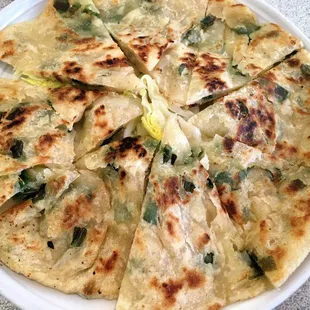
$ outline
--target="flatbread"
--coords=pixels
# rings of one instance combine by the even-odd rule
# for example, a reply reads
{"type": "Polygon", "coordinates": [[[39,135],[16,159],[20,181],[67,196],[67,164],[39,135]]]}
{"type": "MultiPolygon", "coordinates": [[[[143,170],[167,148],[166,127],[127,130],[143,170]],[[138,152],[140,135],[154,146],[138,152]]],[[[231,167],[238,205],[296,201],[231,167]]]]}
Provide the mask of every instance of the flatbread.
{"type": "Polygon", "coordinates": [[[100,146],[104,141],[110,137],[123,126],[129,122],[142,114],[141,100],[130,95],[122,95],[111,92],[107,92],[102,94],[101,98],[94,103],[85,113],[83,120],[79,127],[77,127],[77,134],[75,144],[76,159],[100,146]]]}
{"type": "Polygon", "coordinates": [[[70,1],[71,6],[64,9],[53,6],[54,0],[49,0],[44,12],[35,20],[9,26],[0,33],[0,59],[12,65],[18,73],[28,74],[68,82],[75,80],[89,84],[106,86],[113,89],[124,91],[128,89],[133,90],[139,87],[140,82],[133,72],[133,68],[129,66],[123,53],[112,39],[98,16],[98,12],[90,0],[81,2],[70,1]]]}
{"type": "Polygon", "coordinates": [[[118,42],[125,53],[134,64],[144,73],[150,73],[155,67],[160,60],[165,50],[171,46],[174,42],[178,42],[185,31],[204,17],[207,3],[199,0],[183,1],[168,0],[156,1],[124,1],[108,2],[107,10],[105,1],[98,0],[96,4],[101,12],[105,24],[113,36],[118,42]]]}
{"type": "Polygon", "coordinates": [[[197,143],[200,138],[194,139],[194,147],[190,145],[187,138],[194,128],[182,121],[178,122],[175,117],[171,117],[167,122],[161,146],[154,160],[144,201],[140,221],[134,240],[116,309],[153,309],[157,308],[174,309],[219,309],[227,303],[252,297],[269,288],[268,282],[263,275],[255,276],[255,272],[246,259],[242,257],[243,242],[227,215],[222,209],[215,186],[210,189],[209,174],[201,164],[201,153],[197,154],[197,143]],[[237,294],[233,291],[243,287],[248,289],[237,294]],[[229,233],[230,239],[222,238],[229,233]],[[234,269],[229,265],[234,262],[234,269]]]}
{"type": "Polygon", "coordinates": [[[228,92],[242,86],[247,82],[265,70],[270,69],[273,65],[282,60],[288,55],[302,47],[302,42],[295,38],[275,24],[267,24],[259,25],[253,12],[245,6],[241,4],[235,4],[234,1],[222,1],[210,0],[206,18],[201,21],[200,25],[192,29],[186,33],[191,35],[195,34],[199,48],[196,65],[193,69],[191,82],[188,94],[187,104],[203,103],[212,99],[222,96],[228,92]]]}
{"type": "Polygon", "coordinates": [[[212,138],[217,134],[235,141],[239,141],[281,159],[287,160],[293,163],[308,164],[309,145],[307,137],[309,136],[309,114],[307,108],[309,98],[309,77],[302,70],[303,66],[310,62],[310,57],[308,51],[302,50],[295,55],[239,90],[223,98],[191,118],[189,122],[198,127],[207,139],[212,138]]]}
{"type": "Polygon", "coordinates": [[[18,184],[19,178],[18,174],[10,174],[12,175],[1,176],[0,179],[0,185],[1,183],[0,192],[0,210],[4,203],[12,197],[14,196],[17,191],[18,184]]]}
{"type": "MultiPolygon", "coordinates": [[[[71,166],[74,158],[74,131],[70,131],[72,126],[66,119],[57,114],[53,106],[53,102],[56,108],[62,107],[66,102],[48,95],[54,90],[40,89],[19,81],[10,81],[2,79],[0,88],[1,92],[0,105],[0,112],[1,116],[0,121],[0,175],[15,173],[30,167],[41,164],[53,164],[67,166],[71,166]]],[[[58,90],[59,91],[71,92],[79,94],[79,90],[75,90],[71,87],[66,87],[58,90]]],[[[88,99],[94,97],[88,93],[83,99],[82,104],[87,103],[88,99]]],[[[70,104],[74,105],[74,101],[70,104]]]]}
{"type": "Polygon", "coordinates": [[[50,178],[46,185],[46,190],[53,189],[53,200],[49,208],[45,203],[45,198],[41,195],[17,204],[0,216],[0,229],[1,233],[0,250],[0,260],[11,269],[47,286],[69,293],[84,293],[79,290],[77,278],[82,273],[93,265],[101,245],[104,240],[107,228],[106,215],[110,207],[109,196],[101,179],[93,173],[81,170],[80,175],[73,172],[73,179],[71,171],[63,171],[62,176],[57,175],[57,179],[50,178]]]}
{"type": "Polygon", "coordinates": [[[90,275],[94,274],[89,281],[78,280],[81,287],[83,285],[83,295],[87,298],[103,298],[114,299],[118,297],[120,287],[127,263],[130,249],[134,236],[135,231],[139,221],[141,208],[146,184],[146,180],[153,157],[157,147],[158,142],[151,138],[128,137],[122,140],[113,142],[108,145],[102,147],[97,151],[87,155],[76,165],[81,165],[95,171],[103,178],[107,185],[111,196],[111,220],[104,243],[101,247],[94,265],[86,272],[90,275]]]}

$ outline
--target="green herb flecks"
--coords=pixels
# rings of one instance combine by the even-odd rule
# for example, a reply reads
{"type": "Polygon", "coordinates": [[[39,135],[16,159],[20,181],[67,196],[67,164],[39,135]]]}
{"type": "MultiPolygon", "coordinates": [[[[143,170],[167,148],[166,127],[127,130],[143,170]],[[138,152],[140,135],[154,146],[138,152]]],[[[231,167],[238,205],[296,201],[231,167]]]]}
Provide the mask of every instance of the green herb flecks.
{"type": "Polygon", "coordinates": [[[261,268],[266,272],[272,271],[277,269],[277,267],[274,258],[271,256],[266,256],[268,257],[264,257],[258,260],[258,262],[261,268]]]}
{"type": "Polygon", "coordinates": [[[132,217],[131,214],[126,206],[119,204],[118,204],[115,209],[114,214],[114,220],[118,223],[123,223],[128,222],[130,221],[132,217]]]}
{"type": "Polygon", "coordinates": [[[259,25],[253,24],[246,24],[248,25],[244,25],[231,29],[235,32],[240,35],[248,35],[248,36],[252,33],[260,29],[261,27],[259,25]]]}
{"type": "Polygon", "coordinates": [[[207,187],[211,189],[215,188],[214,187],[214,185],[210,178],[208,178],[206,182],[207,187]]]}
{"type": "Polygon", "coordinates": [[[263,270],[259,265],[257,256],[253,253],[247,252],[249,251],[245,251],[241,253],[241,254],[244,260],[246,261],[250,268],[252,268],[253,272],[253,278],[257,278],[262,276],[264,275],[264,271],[263,270]]]}
{"type": "Polygon", "coordinates": [[[195,45],[201,42],[202,38],[200,31],[197,29],[190,29],[182,35],[181,39],[184,44],[188,46],[195,45]]]}
{"type": "Polygon", "coordinates": [[[185,76],[189,75],[190,71],[189,73],[188,65],[184,63],[182,63],[178,68],[178,74],[181,76],[185,76]]]}
{"type": "Polygon", "coordinates": [[[222,184],[227,184],[231,186],[233,189],[234,183],[234,182],[230,173],[225,171],[224,172],[220,172],[216,174],[214,180],[216,185],[219,186],[224,185],[222,184]]]}
{"type": "Polygon", "coordinates": [[[69,10],[70,6],[70,4],[68,0],[54,0],[54,7],[57,11],[61,13],[66,12],[69,10]]]}
{"type": "Polygon", "coordinates": [[[85,228],[79,227],[75,227],[74,229],[73,236],[71,244],[72,247],[81,247],[86,237],[87,233],[87,229],[85,228]]]}
{"type": "Polygon", "coordinates": [[[147,205],[143,218],[144,220],[145,221],[153,225],[157,225],[158,221],[158,207],[155,203],[151,202],[147,205]]]}
{"type": "Polygon", "coordinates": [[[100,18],[100,14],[99,13],[92,10],[92,6],[90,4],[88,5],[84,8],[83,13],[85,13],[89,15],[94,16],[98,18],[100,18]]]}
{"type": "Polygon", "coordinates": [[[144,144],[145,147],[149,149],[156,149],[158,145],[159,142],[157,140],[153,139],[148,139],[144,144]]]}
{"type": "Polygon", "coordinates": [[[277,84],[274,90],[275,95],[279,102],[282,102],[288,98],[289,93],[286,89],[281,86],[277,84]]]}
{"type": "Polygon", "coordinates": [[[23,154],[23,152],[24,144],[22,140],[15,140],[10,148],[10,152],[11,152],[13,158],[16,159],[21,158],[23,154]]]}
{"type": "Polygon", "coordinates": [[[167,163],[171,160],[172,154],[172,149],[169,145],[165,145],[163,149],[163,163],[167,163]]]}
{"type": "Polygon", "coordinates": [[[214,253],[210,252],[212,253],[207,253],[209,254],[205,255],[204,259],[204,263],[207,264],[213,264],[214,260],[214,253]]]}
{"type": "Polygon", "coordinates": [[[42,184],[38,187],[35,187],[32,185],[23,181],[19,181],[19,192],[12,198],[16,201],[25,201],[31,199],[34,203],[39,201],[43,199],[45,196],[45,192],[46,184],[42,184]]]}
{"type": "Polygon", "coordinates": [[[202,29],[206,29],[214,24],[214,23],[216,19],[216,17],[210,14],[205,17],[205,18],[200,21],[200,25],[202,29]]]}
{"type": "Polygon", "coordinates": [[[240,182],[244,181],[247,177],[248,173],[248,170],[246,169],[244,170],[240,170],[238,174],[238,181],[240,182]]]}
{"type": "Polygon", "coordinates": [[[302,65],[301,66],[301,70],[303,74],[304,75],[308,77],[310,77],[310,65],[308,64],[304,64],[302,65]]]}
{"type": "Polygon", "coordinates": [[[186,192],[188,192],[193,193],[196,187],[194,184],[195,183],[189,182],[191,181],[184,180],[184,182],[183,186],[186,192]]]}

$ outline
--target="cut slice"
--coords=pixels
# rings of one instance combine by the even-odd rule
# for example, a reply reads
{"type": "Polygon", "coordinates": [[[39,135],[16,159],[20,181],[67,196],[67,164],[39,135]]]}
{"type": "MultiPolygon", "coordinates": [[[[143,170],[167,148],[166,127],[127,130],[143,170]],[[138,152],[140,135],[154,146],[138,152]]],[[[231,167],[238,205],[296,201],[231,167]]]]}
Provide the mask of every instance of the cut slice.
{"type": "Polygon", "coordinates": [[[72,129],[74,120],[81,116],[86,106],[91,103],[93,98],[97,97],[97,93],[90,91],[83,91],[69,87],[64,87],[57,89],[51,89],[35,87],[19,81],[9,80],[2,79],[0,88],[2,96],[0,100],[0,175],[15,173],[35,165],[44,164],[56,164],[66,166],[71,166],[74,158],[74,131],[67,131],[72,129]],[[63,109],[67,102],[71,103],[71,108],[68,103],[68,114],[64,114],[63,109]],[[82,96],[75,100],[75,96],[82,96]]]}
{"type": "Polygon", "coordinates": [[[79,127],[77,127],[77,132],[75,144],[76,158],[78,158],[100,146],[100,144],[110,137],[123,126],[129,122],[142,114],[141,101],[131,95],[122,95],[111,92],[103,93],[101,98],[95,102],[91,108],[87,110],[79,127]]]}
{"type": "Polygon", "coordinates": [[[202,159],[203,153],[197,146],[201,142],[197,131],[194,127],[172,115],[166,126],[161,147],[154,160],[144,201],[139,225],[136,232],[116,309],[120,310],[137,309],[219,309],[226,304],[254,296],[268,289],[270,285],[262,273],[258,274],[251,264],[250,259],[244,253],[244,242],[221,207],[218,194],[215,187],[209,178],[209,174],[200,163],[207,163],[202,159]],[[234,289],[247,288],[246,292],[235,293],[234,289]],[[188,143],[193,140],[193,144],[188,143]]]}
{"type": "Polygon", "coordinates": [[[160,60],[165,50],[173,43],[179,41],[183,33],[204,17],[207,4],[205,1],[198,0],[184,1],[167,0],[155,1],[117,1],[112,4],[108,3],[106,11],[106,2],[98,0],[96,3],[101,13],[101,15],[107,27],[131,61],[137,65],[138,69],[144,73],[149,74],[154,68],[160,60]]]}
{"type": "Polygon", "coordinates": [[[207,139],[212,138],[217,134],[230,139],[231,143],[239,141],[251,146],[256,147],[266,153],[271,154],[276,158],[280,158],[295,163],[309,165],[310,144],[308,138],[310,134],[309,129],[310,117],[308,105],[310,100],[309,85],[309,76],[306,69],[310,61],[310,54],[305,50],[301,50],[295,55],[241,89],[223,98],[191,118],[189,122],[198,127],[207,139]]]}
{"type": "Polygon", "coordinates": [[[244,241],[244,248],[255,265],[260,268],[275,287],[282,285],[290,275],[300,264],[310,251],[308,244],[309,240],[308,235],[309,228],[308,219],[309,215],[306,206],[309,193],[309,179],[310,173],[309,168],[293,168],[285,161],[271,158],[250,147],[238,142],[233,143],[228,150],[226,140],[218,136],[213,141],[206,144],[204,148],[209,160],[211,177],[218,189],[223,208],[233,221],[241,236],[244,241]]]}
{"type": "Polygon", "coordinates": [[[199,164],[199,157],[193,157],[192,163],[185,165],[184,160],[192,156],[191,145],[181,130],[176,117],[172,116],[168,121],[164,133],[161,148],[155,157],[150,176],[146,194],[144,199],[140,221],[131,250],[116,309],[121,310],[138,309],[207,309],[212,306],[219,308],[224,304],[224,300],[215,296],[213,282],[215,271],[212,265],[204,260],[210,252],[218,253],[212,242],[207,243],[206,236],[211,236],[207,221],[206,203],[212,203],[205,197],[206,181],[209,173],[199,164]],[[200,248],[200,239],[202,244],[200,248]]]}
{"type": "Polygon", "coordinates": [[[245,6],[241,4],[235,4],[234,1],[222,1],[210,0],[207,12],[207,16],[201,21],[200,25],[192,29],[190,33],[195,31],[199,48],[199,52],[192,76],[187,102],[188,105],[205,102],[226,94],[230,91],[240,87],[250,80],[254,78],[262,72],[270,68],[275,64],[302,47],[302,42],[297,39],[276,25],[272,24],[259,25],[254,14],[245,6]]]}
{"type": "Polygon", "coordinates": [[[0,192],[0,210],[2,206],[2,205],[12,197],[15,195],[18,190],[19,186],[19,178],[18,174],[11,174],[13,175],[1,176],[0,179],[0,185],[1,183],[0,192]]]}
{"type": "Polygon", "coordinates": [[[161,91],[172,104],[182,106],[186,105],[188,91],[192,75],[192,70],[195,65],[196,57],[198,49],[193,47],[187,46],[182,43],[177,43],[165,51],[165,52],[157,65],[151,73],[150,73],[158,85],[161,91]]]}
{"type": "Polygon", "coordinates": [[[168,48],[169,40],[164,34],[165,29],[168,24],[169,19],[163,16],[160,12],[156,11],[151,13],[148,9],[141,7],[130,12],[117,23],[105,23],[108,29],[112,35],[118,42],[120,46],[126,54],[129,59],[136,65],[138,70],[147,73],[153,69],[160,59],[163,53],[168,48]]]}
{"type": "Polygon", "coordinates": [[[91,281],[86,277],[87,282],[79,280],[80,286],[88,287],[92,287],[92,290],[83,290],[85,297],[90,298],[100,298],[104,297],[110,299],[117,298],[127,262],[131,245],[133,240],[135,231],[139,221],[141,208],[143,199],[146,179],[158,142],[150,138],[126,138],[120,141],[113,142],[108,145],[101,148],[97,151],[86,155],[78,164],[97,171],[107,184],[111,195],[111,203],[112,209],[111,220],[105,241],[102,245],[95,263],[87,272],[91,277],[91,281]]]}
{"type": "MultiPolygon", "coordinates": [[[[66,293],[77,293],[76,288],[80,282],[75,280],[83,271],[88,269],[93,265],[105,236],[107,228],[106,214],[110,209],[109,197],[102,180],[93,173],[82,171],[78,174],[74,173],[74,178],[71,171],[64,171],[61,178],[58,173],[56,178],[50,177],[46,184],[40,185],[37,195],[24,197],[26,200],[12,207],[0,216],[1,227],[0,256],[1,261],[11,269],[47,286],[57,289],[66,293]],[[47,207],[45,199],[49,199],[47,192],[45,197],[45,190],[54,189],[52,204],[47,207]]],[[[83,294],[82,290],[77,292],[83,294]]]]}
{"type": "Polygon", "coordinates": [[[129,66],[123,53],[112,39],[99,17],[99,13],[90,0],[81,2],[73,1],[66,1],[67,5],[61,6],[58,1],[49,0],[46,9],[39,17],[34,20],[10,26],[0,33],[0,59],[12,65],[18,73],[33,76],[39,76],[60,81],[70,82],[74,80],[93,85],[103,85],[116,90],[124,91],[129,89],[133,90],[140,86],[140,82],[134,73],[133,68],[129,66]]]}

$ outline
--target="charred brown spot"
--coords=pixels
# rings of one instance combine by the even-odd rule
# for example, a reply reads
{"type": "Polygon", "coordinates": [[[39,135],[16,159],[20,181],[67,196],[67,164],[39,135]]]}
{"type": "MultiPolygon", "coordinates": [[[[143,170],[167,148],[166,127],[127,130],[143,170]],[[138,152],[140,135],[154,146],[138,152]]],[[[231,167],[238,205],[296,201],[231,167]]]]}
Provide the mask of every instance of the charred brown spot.
{"type": "Polygon", "coordinates": [[[66,134],[58,132],[53,134],[48,133],[44,135],[40,136],[38,143],[35,146],[36,151],[39,153],[43,153],[47,152],[55,145],[57,140],[65,135],[66,134]]]}
{"type": "Polygon", "coordinates": [[[222,309],[222,305],[221,305],[217,303],[215,304],[214,304],[208,307],[208,310],[218,310],[222,309]]]}
{"type": "Polygon", "coordinates": [[[233,139],[228,137],[225,137],[223,142],[224,148],[224,149],[230,153],[232,152],[234,146],[234,142],[235,143],[233,139]]]}
{"type": "Polygon", "coordinates": [[[276,30],[274,30],[270,32],[265,35],[265,37],[269,39],[271,38],[275,38],[279,36],[280,35],[280,31],[276,30]]]}
{"type": "Polygon", "coordinates": [[[3,59],[10,56],[13,56],[15,52],[14,44],[15,46],[15,44],[13,40],[8,40],[3,42],[2,48],[5,52],[2,55],[0,59],[3,59]]]}
{"type": "Polygon", "coordinates": [[[307,186],[299,179],[295,179],[297,180],[293,180],[287,187],[287,191],[290,193],[295,193],[305,188],[307,186]]]}
{"type": "Polygon", "coordinates": [[[63,228],[69,230],[73,228],[90,215],[92,211],[92,199],[93,198],[88,195],[84,194],[82,194],[74,201],[67,203],[64,207],[64,212],[63,216],[62,223],[63,228]]]}
{"type": "Polygon", "coordinates": [[[227,89],[227,85],[225,81],[223,81],[218,78],[212,78],[212,80],[207,82],[205,86],[209,91],[211,93],[213,93],[217,91],[221,91],[227,89]]]}
{"type": "Polygon", "coordinates": [[[100,258],[99,261],[98,265],[96,267],[95,271],[98,273],[108,273],[114,270],[119,257],[119,254],[117,250],[114,250],[112,254],[106,259],[100,258]]]}
{"type": "Polygon", "coordinates": [[[158,193],[156,198],[158,204],[160,208],[167,209],[171,206],[180,202],[181,200],[179,193],[179,181],[178,177],[170,177],[170,178],[164,181],[162,186],[163,190],[158,193]]]}
{"type": "Polygon", "coordinates": [[[84,295],[88,296],[92,296],[96,291],[96,287],[95,282],[96,281],[92,280],[90,281],[84,286],[83,291],[84,295]]]}
{"type": "Polygon", "coordinates": [[[228,200],[223,203],[224,210],[226,210],[226,211],[230,217],[235,218],[238,214],[238,210],[236,205],[234,201],[230,199],[226,199],[228,200]]]}
{"type": "Polygon", "coordinates": [[[120,180],[123,180],[126,176],[126,172],[123,170],[121,170],[120,175],[120,180]]]}
{"type": "Polygon", "coordinates": [[[160,284],[158,280],[154,277],[150,282],[150,286],[155,288],[161,291],[164,297],[164,303],[166,307],[170,307],[174,305],[176,302],[176,296],[180,290],[182,290],[184,283],[182,283],[182,280],[177,281],[169,279],[169,280],[161,284],[160,284]]]}
{"type": "Polygon", "coordinates": [[[199,237],[198,240],[198,247],[200,250],[204,250],[202,249],[210,242],[210,238],[208,234],[206,233],[205,233],[199,237]]]}
{"type": "Polygon", "coordinates": [[[260,237],[260,241],[264,244],[266,243],[267,239],[268,229],[267,222],[264,220],[262,220],[259,225],[260,229],[260,234],[259,232],[260,236],[258,237],[260,237]]]}
{"type": "Polygon", "coordinates": [[[230,101],[226,101],[225,104],[226,109],[227,109],[233,118],[238,118],[239,116],[239,108],[235,101],[233,100],[228,100],[230,101]]]}
{"type": "Polygon", "coordinates": [[[195,67],[196,57],[196,55],[192,53],[186,53],[185,56],[180,59],[182,62],[182,63],[186,64],[186,67],[191,70],[195,67]]]}
{"type": "Polygon", "coordinates": [[[280,261],[284,256],[285,258],[285,256],[287,252],[285,249],[278,246],[279,247],[277,247],[273,250],[269,250],[268,253],[270,255],[276,259],[276,261],[280,261]]]}
{"type": "Polygon", "coordinates": [[[56,179],[51,181],[49,187],[50,185],[50,187],[53,191],[53,192],[57,193],[65,186],[67,178],[65,177],[67,176],[64,176],[60,177],[56,179]]]}
{"type": "Polygon", "coordinates": [[[255,131],[258,126],[256,121],[255,121],[250,118],[248,118],[240,124],[238,129],[237,136],[238,140],[242,142],[251,146],[257,146],[259,143],[259,141],[256,141],[255,138],[255,134],[254,136],[255,131]]]}
{"type": "Polygon", "coordinates": [[[185,269],[184,271],[185,275],[184,279],[187,283],[188,287],[191,289],[196,289],[203,286],[205,282],[205,278],[199,271],[195,270],[187,270],[185,269]]]}
{"type": "Polygon", "coordinates": [[[289,59],[287,62],[287,64],[291,67],[298,67],[300,64],[300,60],[295,58],[296,59],[289,59]]]}
{"type": "Polygon", "coordinates": [[[18,127],[24,123],[25,122],[25,118],[26,117],[22,116],[21,117],[10,122],[4,127],[4,130],[8,130],[13,128],[18,127]]]}
{"type": "Polygon", "coordinates": [[[127,60],[124,58],[117,58],[113,57],[115,58],[109,58],[106,60],[99,61],[94,63],[95,66],[102,68],[106,68],[123,67],[127,67],[128,65],[127,60]]]}
{"type": "Polygon", "coordinates": [[[310,216],[310,214],[309,213],[304,216],[299,217],[295,216],[292,216],[290,219],[290,223],[293,229],[292,229],[294,234],[296,237],[300,237],[304,236],[305,232],[305,226],[309,224],[310,216]]]}
{"type": "Polygon", "coordinates": [[[87,82],[84,75],[83,74],[83,70],[81,66],[75,61],[68,61],[64,63],[64,65],[62,71],[65,75],[67,75],[71,78],[73,78],[82,81],[87,82]]]}
{"type": "Polygon", "coordinates": [[[290,145],[285,141],[283,142],[277,142],[276,144],[275,155],[280,157],[283,158],[287,159],[289,157],[294,156],[297,152],[297,148],[294,146],[290,145]]]}
{"type": "Polygon", "coordinates": [[[85,52],[93,50],[98,48],[102,46],[103,44],[100,42],[96,41],[96,39],[94,38],[81,38],[83,39],[79,39],[71,41],[73,43],[79,46],[72,50],[75,52],[85,52]]]}
{"type": "Polygon", "coordinates": [[[104,115],[106,115],[105,108],[105,107],[103,104],[99,106],[94,112],[94,114],[98,117],[104,115]]]}

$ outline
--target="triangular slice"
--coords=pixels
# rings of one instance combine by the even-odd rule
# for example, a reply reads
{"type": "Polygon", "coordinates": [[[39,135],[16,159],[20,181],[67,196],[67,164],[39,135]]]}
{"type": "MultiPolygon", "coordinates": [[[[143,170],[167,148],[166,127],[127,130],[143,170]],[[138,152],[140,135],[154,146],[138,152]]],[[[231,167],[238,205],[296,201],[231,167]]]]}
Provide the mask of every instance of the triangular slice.
{"type": "MultiPolygon", "coordinates": [[[[68,131],[72,125],[57,114],[53,106],[53,102],[56,107],[63,105],[62,101],[49,96],[52,93],[46,89],[37,88],[18,81],[1,80],[0,115],[0,175],[14,173],[35,165],[44,164],[56,164],[66,166],[71,166],[74,158],[74,131],[68,131]]],[[[67,91],[72,89],[65,88],[67,91]]]]}
{"type": "Polygon", "coordinates": [[[271,67],[276,63],[283,60],[289,54],[302,47],[302,42],[295,38],[275,24],[267,24],[259,25],[253,12],[245,6],[229,0],[222,1],[210,0],[208,6],[207,15],[201,22],[199,26],[196,26],[184,35],[189,44],[195,44],[199,46],[199,52],[193,72],[187,102],[188,105],[209,101],[243,85],[248,81],[267,69],[271,67]]]}
{"type": "Polygon", "coordinates": [[[128,57],[138,66],[139,70],[145,73],[150,73],[160,60],[165,50],[174,42],[178,42],[182,34],[194,24],[204,17],[206,6],[205,1],[196,0],[186,1],[165,0],[159,1],[119,1],[106,4],[106,2],[98,0],[96,4],[100,11],[104,22],[109,30],[116,39],[128,57]]]}
{"type": "Polygon", "coordinates": [[[83,165],[92,170],[96,170],[106,183],[109,189],[111,196],[111,222],[108,229],[105,241],[101,247],[94,265],[85,273],[90,275],[90,279],[83,274],[77,279],[85,297],[90,298],[100,298],[104,297],[110,299],[117,298],[127,263],[130,249],[134,236],[135,231],[139,221],[141,208],[144,195],[145,182],[158,142],[150,138],[129,137],[122,140],[113,142],[101,148],[97,151],[86,155],[77,165],[83,165]]]}
{"type": "MultiPolygon", "coordinates": [[[[52,170],[43,168],[43,173],[47,178],[41,185],[35,195],[20,197],[23,201],[3,213],[0,217],[0,229],[1,233],[0,250],[0,258],[2,262],[14,271],[22,274],[33,280],[66,293],[76,293],[79,284],[76,277],[93,265],[101,245],[104,240],[107,228],[107,220],[106,215],[110,207],[109,197],[103,182],[98,176],[88,171],[83,171],[79,174],[73,171],[63,171],[61,176],[58,171],[55,175],[52,170]]],[[[77,292],[83,294],[82,290],[77,292]]]]}
{"type": "Polygon", "coordinates": [[[272,284],[277,287],[283,284],[290,275],[300,264],[310,251],[308,244],[309,240],[308,236],[309,228],[307,219],[309,215],[306,205],[309,194],[309,168],[292,169],[288,163],[280,160],[273,160],[261,154],[255,149],[238,142],[231,145],[230,149],[226,148],[225,139],[218,137],[214,141],[206,144],[204,148],[208,156],[211,171],[211,177],[218,189],[223,208],[234,222],[245,243],[245,249],[256,265],[260,267],[272,284]],[[243,154],[248,154],[248,160],[244,160],[243,154]]]}
{"type": "Polygon", "coordinates": [[[201,142],[197,129],[181,120],[172,115],[166,126],[161,147],[154,160],[144,201],[139,225],[137,229],[116,309],[120,310],[135,309],[153,309],[157,308],[174,309],[219,309],[227,303],[255,296],[269,288],[268,283],[262,274],[258,275],[251,265],[249,257],[243,254],[244,244],[238,233],[221,207],[216,189],[202,163],[207,167],[207,161],[199,147],[201,142]],[[236,294],[234,290],[243,287],[247,287],[247,292],[236,294]],[[230,268],[230,262],[234,262],[234,268],[230,268]]]}
{"type": "Polygon", "coordinates": [[[198,127],[206,138],[212,138],[217,134],[235,141],[239,141],[251,146],[256,147],[265,152],[289,161],[309,164],[309,155],[310,147],[308,142],[310,117],[308,104],[310,99],[309,88],[309,74],[306,69],[310,66],[310,54],[306,50],[302,50],[295,55],[241,89],[223,98],[191,118],[189,122],[198,127]]]}
{"type": "Polygon", "coordinates": [[[79,158],[85,154],[100,146],[100,144],[110,137],[118,130],[129,122],[142,114],[141,100],[130,95],[122,95],[111,92],[103,93],[101,98],[94,103],[90,109],[86,111],[81,123],[77,128],[76,142],[75,145],[76,157],[79,158]]]}
{"type": "Polygon", "coordinates": [[[217,249],[207,238],[211,234],[207,221],[206,203],[212,203],[205,197],[206,181],[209,173],[200,165],[198,157],[192,158],[191,146],[180,128],[176,116],[172,116],[168,121],[164,131],[162,143],[153,163],[146,194],[144,199],[140,221],[131,250],[116,309],[121,310],[138,309],[207,309],[212,306],[219,308],[224,304],[224,300],[215,296],[213,284],[215,272],[211,264],[204,262],[204,258],[211,252],[216,253],[217,249]],[[183,160],[189,160],[189,164],[185,165],[183,160]]]}
{"type": "Polygon", "coordinates": [[[37,76],[68,82],[75,80],[92,85],[103,85],[118,90],[136,89],[140,83],[133,70],[128,64],[124,55],[117,45],[112,39],[99,17],[98,13],[91,0],[82,2],[74,1],[57,1],[49,0],[44,12],[34,20],[10,26],[0,33],[0,60],[12,65],[18,73],[37,76]]]}

